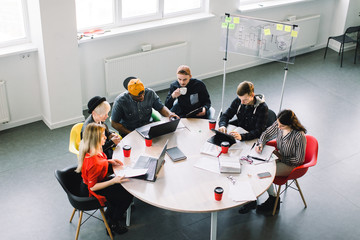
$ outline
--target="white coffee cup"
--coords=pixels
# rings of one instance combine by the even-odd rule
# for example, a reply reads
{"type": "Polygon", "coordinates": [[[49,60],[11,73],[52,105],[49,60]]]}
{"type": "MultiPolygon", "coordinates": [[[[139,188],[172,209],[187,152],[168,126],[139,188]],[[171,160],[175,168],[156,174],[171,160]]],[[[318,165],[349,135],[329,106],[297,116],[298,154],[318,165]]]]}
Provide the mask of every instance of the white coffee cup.
{"type": "Polygon", "coordinates": [[[187,92],[187,88],[185,87],[181,87],[180,89],[180,93],[181,95],[185,95],[187,92]]]}

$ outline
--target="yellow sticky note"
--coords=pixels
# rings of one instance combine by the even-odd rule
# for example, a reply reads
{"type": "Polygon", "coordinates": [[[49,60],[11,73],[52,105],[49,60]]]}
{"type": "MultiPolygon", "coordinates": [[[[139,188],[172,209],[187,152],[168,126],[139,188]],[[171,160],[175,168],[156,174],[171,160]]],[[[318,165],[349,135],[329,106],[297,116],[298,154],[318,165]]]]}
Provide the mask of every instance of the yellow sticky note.
{"type": "Polygon", "coordinates": [[[292,27],[287,25],[285,27],[285,31],[287,32],[291,32],[292,27]]]}
{"type": "Polygon", "coordinates": [[[281,31],[283,31],[283,24],[277,24],[276,26],[276,30],[281,31]]]}
{"type": "Polygon", "coordinates": [[[238,24],[240,23],[240,18],[238,17],[234,17],[233,19],[233,23],[238,24]]]}
{"type": "Polygon", "coordinates": [[[230,25],[229,23],[229,28],[230,30],[235,29],[235,25],[236,24],[232,23],[230,25]]]}
{"type": "Polygon", "coordinates": [[[225,22],[230,23],[232,19],[231,17],[226,17],[225,20],[225,22]]]}
{"type": "Polygon", "coordinates": [[[222,28],[227,28],[228,24],[229,23],[224,22],[223,24],[222,22],[222,28]]]}
{"type": "Polygon", "coordinates": [[[264,29],[264,34],[267,35],[271,35],[271,30],[269,29],[264,29]]]}
{"type": "Polygon", "coordinates": [[[296,38],[298,35],[298,31],[294,31],[294,29],[291,33],[291,36],[296,38]]]}

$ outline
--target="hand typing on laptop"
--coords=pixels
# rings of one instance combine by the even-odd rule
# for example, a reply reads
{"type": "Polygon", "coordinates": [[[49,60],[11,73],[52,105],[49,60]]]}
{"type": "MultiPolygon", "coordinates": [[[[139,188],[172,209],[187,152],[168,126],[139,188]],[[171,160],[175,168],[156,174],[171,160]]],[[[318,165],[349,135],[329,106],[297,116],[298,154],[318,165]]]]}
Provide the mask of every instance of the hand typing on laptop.
{"type": "Polygon", "coordinates": [[[235,131],[231,131],[229,134],[231,135],[236,139],[240,141],[242,140],[242,139],[241,135],[237,132],[235,131]]]}

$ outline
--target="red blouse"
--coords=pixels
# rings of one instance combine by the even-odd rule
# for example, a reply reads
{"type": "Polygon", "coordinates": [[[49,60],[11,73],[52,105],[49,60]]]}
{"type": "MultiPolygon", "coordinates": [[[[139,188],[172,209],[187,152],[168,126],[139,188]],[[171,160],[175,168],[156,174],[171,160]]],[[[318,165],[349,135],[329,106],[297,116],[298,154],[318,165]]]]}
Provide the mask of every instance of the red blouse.
{"type": "Polygon", "coordinates": [[[85,156],[82,168],[82,177],[84,182],[88,187],[90,197],[91,196],[93,196],[97,198],[101,205],[101,206],[105,206],[106,198],[103,196],[99,195],[94,192],[90,190],[96,183],[101,182],[103,181],[107,174],[108,170],[108,163],[106,155],[103,152],[96,155],[92,156],[91,156],[87,153],[85,156]]]}

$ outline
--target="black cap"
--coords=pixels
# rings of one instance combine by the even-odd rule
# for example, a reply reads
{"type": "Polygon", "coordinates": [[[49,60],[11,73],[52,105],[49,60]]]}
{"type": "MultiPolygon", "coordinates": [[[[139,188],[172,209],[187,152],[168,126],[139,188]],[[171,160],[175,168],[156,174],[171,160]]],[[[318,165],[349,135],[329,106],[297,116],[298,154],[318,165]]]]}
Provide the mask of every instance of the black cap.
{"type": "Polygon", "coordinates": [[[96,107],[103,102],[107,100],[106,99],[105,97],[96,96],[92,98],[91,98],[88,103],[88,113],[90,113],[91,114],[96,107]]]}
{"type": "Polygon", "coordinates": [[[136,79],[138,78],[132,76],[127,78],[123,81],[123,85],[126,90],[128,89],[128,83],[131,81],[129,80],[136,79]]]}

